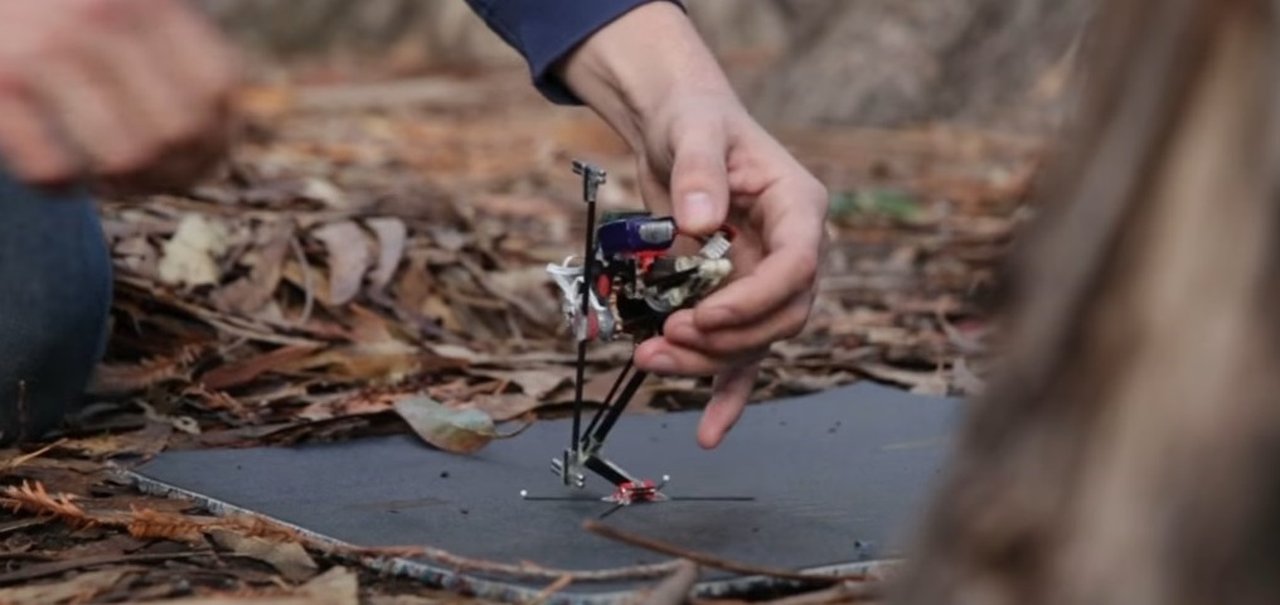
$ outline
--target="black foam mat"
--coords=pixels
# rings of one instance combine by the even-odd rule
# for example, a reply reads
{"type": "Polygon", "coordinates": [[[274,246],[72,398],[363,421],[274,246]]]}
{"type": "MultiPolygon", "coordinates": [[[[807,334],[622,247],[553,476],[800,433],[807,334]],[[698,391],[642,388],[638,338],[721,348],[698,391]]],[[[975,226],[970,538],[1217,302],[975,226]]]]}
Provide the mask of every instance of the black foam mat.
{"type": "MultiPolygon", "coordinates": [[[[625,507],[602,521],[625,530],[730,559],[789,569],[853,570],[870,562],[897,558],[950,450],[950,436],[963,408],[958,400],[917,396],[866,382],[822,393],[752,405],[722,445],[708,452],[694,442],[700,412],[623,416],[606,446],[605,455],[638,476],[671,478],[664,492],[673,497],[752,497],[750,501],[674,501],[625,507]]],[[[410,435],[301,447],[167,452],[130,473],[141,488],[197,497],[215,509],[257,513],[330,539],[362,546],[427,545],[467,557],[510,563],[530,562],[561,569],[597,570],[664,561],[667,557],[608,540],[582,530],[582,522],[608,511],[610,504],[593,500],[522,500],[522,489],[532,496],[604,497],[611,486],[591,476],[584,491],[561,486],[549,463],[569,442],[568,420],[538,423],[514,439],[496,441],[476,455],[460,456],[434,450],[410,435]]],[[[480,573],[461,573],[422,561],[404,560],[392,567],[434,583],[494,598],[519,599],[538,592],[546,582],[520,582],[480,573]]],[[[576,583],[553,599],[565,603],[610,602],[640,583],[576,583]]],[[[702,576],[704,594],[722,595],[758,587],[766,580],[709,571],[702,576]]]]}

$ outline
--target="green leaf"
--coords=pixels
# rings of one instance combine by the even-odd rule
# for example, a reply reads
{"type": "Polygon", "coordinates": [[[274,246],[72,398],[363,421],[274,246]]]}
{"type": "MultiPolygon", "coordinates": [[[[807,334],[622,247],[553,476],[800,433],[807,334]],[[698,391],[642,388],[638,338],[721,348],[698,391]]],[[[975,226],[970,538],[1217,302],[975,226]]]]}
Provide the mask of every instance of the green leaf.
{"type": "Polygon", "coordinates": [[[830,204],[831,215],[837,219],[851,219],[870,216],[886,217],[897,221],[911,221],[920,215],[920,201],[909,193],[892,189],[873,189],[838,193],[833,195],[830,204]]]}

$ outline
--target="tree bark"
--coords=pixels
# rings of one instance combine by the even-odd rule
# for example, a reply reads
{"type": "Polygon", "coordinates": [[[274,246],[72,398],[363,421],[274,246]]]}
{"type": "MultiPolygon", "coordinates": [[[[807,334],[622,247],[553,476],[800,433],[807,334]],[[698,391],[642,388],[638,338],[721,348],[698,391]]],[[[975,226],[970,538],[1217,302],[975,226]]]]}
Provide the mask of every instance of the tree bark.
{"type": "Polygon", "coordinates": [[[1280,451],[1280,236],[1280,131],[1275,109],[1280,99],[1276,36],[1280,5],[1274,0],[1113,0],[1103,8],[1091,46],[1085,107],[1043,187],[1042,215],[1013,260],[1006,364],[996,387],[975,403],[956,456],[899,586],[897,602],[907,604],[1155,605],[1280,603],[1280,475],[1275,462],[1280,451]]]}
{"type": "Polygon", "coordinates": [[[786,54],[751,94],[753,112],[770,122],[791,124],[848,123],[877,126],[894,126],[936,120],[961,120],[988,126],[1043,130],[1057,125],[1063,97],[1062,84],[1077,39],[1091,8],[1090,0],[981,0],[914,2],[891,0],[776,0],[790,14],[791,44],[786,54]]]}

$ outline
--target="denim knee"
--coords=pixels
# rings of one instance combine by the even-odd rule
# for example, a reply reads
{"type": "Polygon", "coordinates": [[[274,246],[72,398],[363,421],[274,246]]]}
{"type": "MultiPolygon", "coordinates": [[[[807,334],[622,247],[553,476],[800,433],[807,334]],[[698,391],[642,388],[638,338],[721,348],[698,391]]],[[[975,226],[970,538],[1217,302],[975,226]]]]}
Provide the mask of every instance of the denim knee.
{"type": "Polygon", "coordinates": [[[105,347],[111,295],[111,263],[94,203],[84,194],[55,194],[32,190],[0,174],[0,444],[39,437],[57,426],[67,413],[79,406],[105,347]]]}

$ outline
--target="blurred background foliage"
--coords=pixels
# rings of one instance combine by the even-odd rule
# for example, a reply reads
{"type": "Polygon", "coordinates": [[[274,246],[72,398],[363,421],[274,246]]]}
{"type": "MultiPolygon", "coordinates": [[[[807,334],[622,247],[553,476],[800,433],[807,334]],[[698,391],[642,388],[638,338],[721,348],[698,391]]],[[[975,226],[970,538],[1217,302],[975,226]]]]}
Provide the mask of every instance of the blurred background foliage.
{"type": "MultiPolygon", "coordinates": [[[[768,123],[801,126],[827,123],[895,127],[937,119],[1038,134],[1060,122],[1070,67],[1090,8],[1088,0],[923,0],[908,2],[897,0],[687,0],[686,7],[755,113],[768,123]]],[[[521,59],[478,20],[461,0],[195,0],[256,57],[255,65],[288,65],[291,77],[353,67],[373,78],[445,71],[462,73],[498,67],[519,68],[521,59]]]]}

